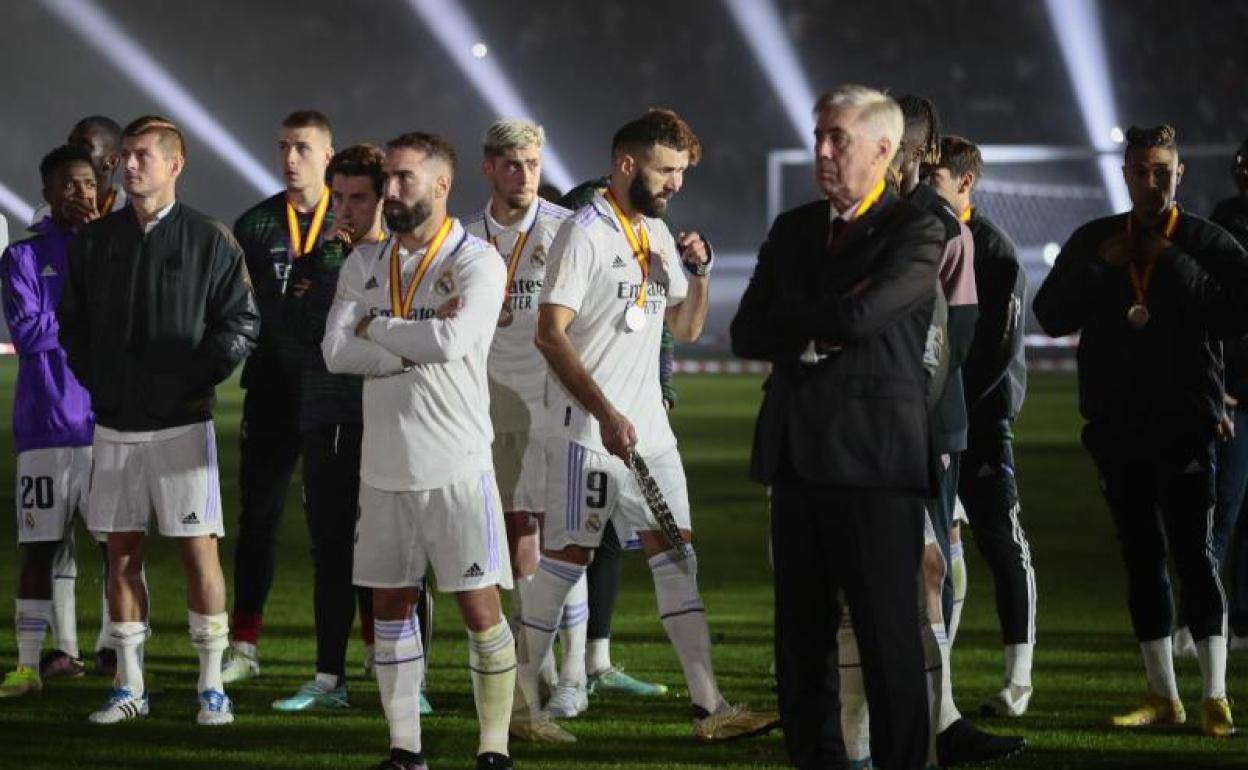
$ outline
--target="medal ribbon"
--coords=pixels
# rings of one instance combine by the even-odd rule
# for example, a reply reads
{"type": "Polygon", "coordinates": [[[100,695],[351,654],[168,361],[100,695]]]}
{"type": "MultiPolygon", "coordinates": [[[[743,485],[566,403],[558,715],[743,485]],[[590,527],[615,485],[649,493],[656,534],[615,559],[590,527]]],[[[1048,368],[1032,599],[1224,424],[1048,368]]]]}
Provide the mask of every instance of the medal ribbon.
{"type": "Polygon", "coordinates": [[[297,259],[312,251],[315,247],[328,210],[330,199],[329,190],[325,188],[316,208],[306,236],[301,239],[297,212],[292,204],[287,200],[286,209],[289,238],[293,257],[297,259]]]}
{"type": "Polygon", "coordinates": [[[648,233],[643,221],[639,223],[640,237],[634,232],[630,220],[623,212],[609,188],[605,192],[605,197],[622,227],[631,249],[641,268],[642,274],[641,287],[635,304],[644,310],[647,294],[647,283],[650,270],[650,251],[648,233]]]}
{"type": "Polygon", "coordinates": [[[969,223],[970,220],[973,214],[973,207],[968,206],[959,216],[959,220],[963,223],[969,223]]]}
{"type": "MultiPolygon", "coordinates": [[[[1155,258],[1146,264],[1142,273],[1137,268],[1134,260],[1128,264],[1128,273],[1135,296],[1135,304],[1142,306],[1146,304],[1147,296],[1153,272],[1156,265],[1155,258]]],[[[1174,204],[1170,209],[1163,231],[1164,236],[1168,239],[1172,238],[1177,228],[1180,213],[1178,205],[1174,204]]],[[[1134,215],[1127,213],[1127,232],[1131,234],[1134,215]]]]}
{"type": "Polygon", "coordinates": [[[862,199],[847,223],[828,246],[829,251],[835,250],[836,246],[842,241],[846,233],[850,229],[848,225],[855,222],[867,213],[882,197],[886,188],[885,182],[882,178],[868,195],[862,199]]]}
{"type": "MultiPolygon", "coordinates": [[[[519,259],[528,240],[537,223],[537,217],[535,213],[533,221],[527,229],[518,235],[507,260],[508,265],[503,305],[506,306],[510,296],[510,290],[518,267],[519,259]]],[[[483,223],[488,241],[497,249],[498,245],[498,237],[490,233],[489,223],[489,213],[487,209],[483,223]]]]}
{"type": "Polygon", "coordinates": [[[117,191],[115,187],[111,187],[98,212],[102,216],[111,213],[117,197],[117,191]]]}
{"type": "Polygon", "coordinates": [[[401,273],[402,261],[399,256],[400,243],[397,237],[391,250],[391,266],[390,289],[393,318],[406,319],[412,307],[417,289],[433,261],[449,234],[455,221],[452,217],[446,217],[429,245],[414,274],[411,282],[405,290],[401,286],[401,273]]]}

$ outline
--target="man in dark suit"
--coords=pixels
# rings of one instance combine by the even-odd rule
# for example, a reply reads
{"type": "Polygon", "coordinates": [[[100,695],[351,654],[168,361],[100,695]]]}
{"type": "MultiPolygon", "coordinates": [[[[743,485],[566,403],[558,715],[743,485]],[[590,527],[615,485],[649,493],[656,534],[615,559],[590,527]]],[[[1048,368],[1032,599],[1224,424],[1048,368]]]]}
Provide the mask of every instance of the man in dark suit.
{"type": "Polygon", "coordinates": [[[884,177],[901,137],[904,120],[895,101],[874,89],[850,85],[826,93],[815,106],[815,176],[826,198],[782,214],[773,225],[730,331],[735,355],[773,364],[756,428],[751,477],[771,487],[776,616],[776,658],[781,718],[792,765],[811,770],[845,767],[837,691],[829,683],[829,661],[835,661],[841,590],[854,617],[870,710],[873,758],[889,770],[922,769],[926,758],[928,722],[919,622],[918,574],[923,543],[923,500],[932,488],[925,397],[929,376],[925,358],[944,237],[940,222],[884,189],[884,177]]]}

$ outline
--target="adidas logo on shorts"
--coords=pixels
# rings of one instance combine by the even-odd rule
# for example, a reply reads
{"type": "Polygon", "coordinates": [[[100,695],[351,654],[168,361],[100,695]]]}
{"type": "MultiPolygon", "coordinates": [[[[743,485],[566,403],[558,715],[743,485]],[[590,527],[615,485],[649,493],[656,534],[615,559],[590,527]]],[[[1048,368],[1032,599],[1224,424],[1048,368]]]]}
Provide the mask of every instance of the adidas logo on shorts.
{"type": "Polygon", "coordinates": [[[473,563],[465,572],[463,576],[465,578],[476,578],[483,577],[484,573],[477,563],[473,563]]]}
{"type": "Polygon", "coordinates": [[[196,513],[193,511],[188,514],[182,517],[181,523],[185,525],[196,524],[201,523],[196,513]]]}
{"type": "Polygon", "coordinates": [[[612,264],[612,268],[621,268],[625,267],[627,263],[618,255],[616,255],[612,264]]]}

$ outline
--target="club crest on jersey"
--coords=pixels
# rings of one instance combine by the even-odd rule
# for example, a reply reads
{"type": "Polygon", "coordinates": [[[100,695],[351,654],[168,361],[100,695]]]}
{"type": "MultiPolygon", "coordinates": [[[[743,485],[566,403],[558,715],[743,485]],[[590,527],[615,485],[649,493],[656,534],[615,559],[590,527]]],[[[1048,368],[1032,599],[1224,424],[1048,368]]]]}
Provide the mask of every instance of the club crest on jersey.
{"type": "Polygon", "coordinates": [[[450,270],[445,270],[438,278],[434,285],[434,289],[436,293],[442,296],[449,296],[455,289],[455,284],[453,276],[450,270]]]}
{"type": "Polygon", "coordinates": [[[592,513],[586,518],[585,527],[589,532],[596,533],[601,529],[602,525],[599,515],[596,513],[592,513]]]}
{"type": "Polygon", "coordinates": [[[536,246],[531,255],[531,260],[533,264],[540,267],[545,265],[546,261],[546,249],[540,244],[536,246]]]}
{"type": "Polygon", "coordinates": [[[25,524],[27,528],[35,528],[35,520],[34,515],[32,511],[26,511],[25,516],[25,524]]]}

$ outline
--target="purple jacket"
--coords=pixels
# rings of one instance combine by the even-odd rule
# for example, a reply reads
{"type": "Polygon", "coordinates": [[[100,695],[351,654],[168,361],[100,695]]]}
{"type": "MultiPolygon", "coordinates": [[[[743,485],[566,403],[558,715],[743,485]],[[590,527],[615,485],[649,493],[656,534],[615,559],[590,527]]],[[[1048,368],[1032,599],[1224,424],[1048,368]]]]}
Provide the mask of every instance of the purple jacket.
{"type": "Polygon", "coordinates": [[[89,395],[72,373],[58,338],[59,326],[56,313],[68,268],[68,248],[74,234],[58,228],[49,217],[31,227],[34,237],[11,244],[0,258],[0,276],[5,319],[19,357],[19,366],[13,412],[13,428],[16,452],[48,447],[83,446],[92,444],[94,421],[89,395]]]}

